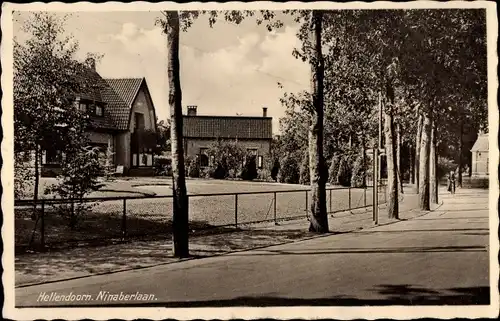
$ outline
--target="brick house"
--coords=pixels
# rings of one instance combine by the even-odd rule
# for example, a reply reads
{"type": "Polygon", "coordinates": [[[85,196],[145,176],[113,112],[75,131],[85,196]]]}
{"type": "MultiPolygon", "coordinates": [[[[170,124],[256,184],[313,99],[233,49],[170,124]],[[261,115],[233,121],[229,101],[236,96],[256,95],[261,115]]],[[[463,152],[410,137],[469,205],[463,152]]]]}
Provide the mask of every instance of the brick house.
{"type": "Polygon", "coordinates": [[[213,116],[197,115],[197,106],[188,106],[187,115],[183,115],[183,126],[184,150],[185,156],[194,158],[198,157],[200,163],[200,167],[205,167],[209,165],[210,161],[208,158],[207,151],[210,145],[219,139],[236,141],[245,150],[256,156],[257,167],[261,169],[264,165],[264,157],[270,153],[272,138],[272,117],[267,117],[267,108],[264,107],[262,117],[238,116],[213,116]]]}
{"type": "Polygon", "coordinates": [[[480,132],[476,141],[471,149],[472,157],[472,163],[471,174],[474,176],[485,176],[489,174],[489,145],[488,134],[480,132]]]}
{"type": "MultiPolygon", "coordinates": [[[[91,61],[89,70],[85,76],[90,78],[96,84],[96,89],[89,93],[83,93],[76,98],[75,107],[90,114],[90,124],[87,133],[91,145],[98,147],[103,154],[110,147],[113,153],[113,166],[117,168],[123,168],[123,175],[153,175],[153,168],[154,146],[151,142],[151,138],[156,131],[156,116],[154,107],[145,78],[129,78],[109,79],[103,78],[95,71],[95,63],[91,61]],[[149,136],[149,140],[145,138],[149,136]]],[[[57,151],[52,153],[44,152],[42,158],[42,176],[52,176],[58,173],[60,160],[63,154],[57,151]]]]}

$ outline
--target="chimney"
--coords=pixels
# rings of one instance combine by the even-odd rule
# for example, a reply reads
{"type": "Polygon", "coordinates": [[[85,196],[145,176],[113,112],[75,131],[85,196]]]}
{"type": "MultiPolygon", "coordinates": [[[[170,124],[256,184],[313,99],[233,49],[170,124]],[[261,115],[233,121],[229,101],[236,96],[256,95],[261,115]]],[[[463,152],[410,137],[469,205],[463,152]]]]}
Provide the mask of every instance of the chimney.
{"type": "Polygon", "coordinates": [[[96,66],[95,59],[90,57],[85,60],[85,64],[91,69],[94,71],[96,71],[96,66]]]}
{"type": "Polygon", "coordinates": [[[262,108],[263,112],[263,117],[267,117],[267,107],[264,107],[262,108]]]}
{"type": "Polygon", "coordinates": [[[197,114],[197,106],[195,105],[189,105],[191,106],[187,106],[187,115],[190,116],[196,116],[197,114]]]}

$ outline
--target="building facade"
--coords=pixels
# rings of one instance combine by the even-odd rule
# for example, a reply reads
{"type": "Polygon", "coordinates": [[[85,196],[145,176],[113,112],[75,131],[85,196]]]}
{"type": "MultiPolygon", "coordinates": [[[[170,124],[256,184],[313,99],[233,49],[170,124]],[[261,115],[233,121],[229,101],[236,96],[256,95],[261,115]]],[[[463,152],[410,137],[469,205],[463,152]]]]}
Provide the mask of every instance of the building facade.
{"type": "Polygon", "coordinates": [[[482,133],[480,132],[476,141],[471,150],[472,156],[472,163],[471,174],[474,176],[487,176],[489,173],[489,141],[488,134],[482,133]]]}
{"type": "Polygon", "coordinates": [[[237,142],[241,148],[248,152],[256,157],[256,163],[258,168],[262,168],[266,157],[268,157],[271,148],[272,136],[272,117],[267,117],[267,108],[264,106],[262,117],[238,116],[213,116],[197,115],[197,106],[188,106],[187,115],[183,115],[183,126],[184,152],[186,157],[198,158],[201,167],[209,166],[210,161],[207,154],[208,148],[218,140],[225,140],[237,142]]]}
{"type": "MultiPolygon", "coordinates": [[[[83,93],[76,98],[75,108],[90,115],[90,125],[86,133],[88,139],[91,145],[98,148],[103,154],[110,150],[112,154],[112,166],[125,175],[153,175],[154,157],[154,149],[156,145],[156,119],[155,110],[145,78],[130,78],[108,79],[103,78],[95,71],[95,64],[91,62],[86,77],[90,77],[97,84],[93,93],[83,93]]],[[[58,151],[45,151],[42,157],[42,176],[56,176],[60,171],[60,163],[64,154],[58,151]]]]}

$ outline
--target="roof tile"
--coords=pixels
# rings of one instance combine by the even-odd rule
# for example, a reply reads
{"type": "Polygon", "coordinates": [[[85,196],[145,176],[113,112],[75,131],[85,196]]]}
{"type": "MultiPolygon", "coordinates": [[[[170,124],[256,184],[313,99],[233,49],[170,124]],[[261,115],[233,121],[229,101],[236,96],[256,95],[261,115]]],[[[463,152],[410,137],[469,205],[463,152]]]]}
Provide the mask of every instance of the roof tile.
{"type": "Polygon", "coordinates": [[[189,138],[218,138],[241,139],[272,139],[272,118],[268,117],[245,117],[223,116],[183,116],[183,136],[189,138]]]}

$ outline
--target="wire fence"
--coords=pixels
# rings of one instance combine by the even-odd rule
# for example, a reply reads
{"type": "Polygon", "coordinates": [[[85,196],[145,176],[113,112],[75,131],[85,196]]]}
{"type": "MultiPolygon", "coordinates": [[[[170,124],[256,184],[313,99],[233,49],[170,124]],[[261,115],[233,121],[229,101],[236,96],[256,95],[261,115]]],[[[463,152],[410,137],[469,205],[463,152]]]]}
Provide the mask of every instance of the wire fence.
{"type": "MultiPolygon", "coordinates": [[[[130,196],[128,197],[112,197],[86,198],[81,200],[61,199],[40,199],[36,203],[32,200],[16,200],[15,205],[15,239],[16,251],[23,252],[27,250],[43,250],[47,248],[69,247],[81,244],[113,240],[121,241],[134,237],[160,235],[171,236],[173,203],[172,196],[130,196]]],[[[281,221],[308,217],[312,200],[311,189],[296,190],[291,190],[205,194],[193,194],[188,196],[190,227],[191,232],[204,231],[216,228],[239,228],[245,225],[268,222],[277,224],[281,221]]],[[[373,187],[368,186],[364,188],[338,187],[328,187],[326,191],[326,202],[327,210],[330,215],[341,212],[369,207],[373,205],[373,187]]],[[[386,203],[386,188],[379,188],[379,204],[386,203]]]]}

